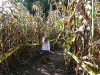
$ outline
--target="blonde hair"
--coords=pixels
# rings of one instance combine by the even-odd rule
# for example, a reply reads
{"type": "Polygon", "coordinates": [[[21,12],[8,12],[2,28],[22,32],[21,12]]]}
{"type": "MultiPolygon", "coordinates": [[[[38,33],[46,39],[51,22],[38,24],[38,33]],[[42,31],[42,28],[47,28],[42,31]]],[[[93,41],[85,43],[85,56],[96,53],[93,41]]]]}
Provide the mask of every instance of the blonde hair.
{"type": "Polygon", "coordinates": [[[49,40],[50,39],[46,36],[42,38],[42,42],[44,43],[47,43],[49,40]]]}

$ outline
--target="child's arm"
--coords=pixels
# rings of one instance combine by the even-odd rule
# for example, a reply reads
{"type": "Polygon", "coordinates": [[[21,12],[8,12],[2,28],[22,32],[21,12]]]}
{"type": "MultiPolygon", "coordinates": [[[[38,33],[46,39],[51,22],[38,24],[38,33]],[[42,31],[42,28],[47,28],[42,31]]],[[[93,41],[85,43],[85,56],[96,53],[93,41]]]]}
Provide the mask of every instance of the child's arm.
{"type": "Polygon", "coordinates": [[[50,42],[48,42],[48,49],[50,52],[50,42]]]}

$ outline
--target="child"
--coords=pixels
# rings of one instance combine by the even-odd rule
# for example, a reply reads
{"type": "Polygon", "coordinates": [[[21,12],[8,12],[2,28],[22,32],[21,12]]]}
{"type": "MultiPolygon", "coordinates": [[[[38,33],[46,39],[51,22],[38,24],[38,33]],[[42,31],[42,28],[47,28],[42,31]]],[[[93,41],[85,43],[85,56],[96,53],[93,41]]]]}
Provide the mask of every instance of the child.
{"type": "Polygon", "coordinates": [[[49,60],[50,48],[50,43],[48,37],[43,37],[42,40],[43,44],[42,45],[41,51],[42,50],[41,54],[43,55],[42,58],[42,63],[44,63],[45,57],[48,61],[49,60]]]}

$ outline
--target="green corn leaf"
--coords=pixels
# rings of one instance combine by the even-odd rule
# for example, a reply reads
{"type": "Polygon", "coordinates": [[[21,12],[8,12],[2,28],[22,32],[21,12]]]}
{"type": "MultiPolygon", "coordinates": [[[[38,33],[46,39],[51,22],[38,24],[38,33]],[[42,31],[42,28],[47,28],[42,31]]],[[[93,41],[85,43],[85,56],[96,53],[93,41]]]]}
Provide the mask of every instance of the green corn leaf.
{"type": "Polygon", "coordinates": [[[64,26],[62,22],[60,21],[55,21],[55,24],[59,26],[61,31],[62,30],[64,29],[64,26]]]}

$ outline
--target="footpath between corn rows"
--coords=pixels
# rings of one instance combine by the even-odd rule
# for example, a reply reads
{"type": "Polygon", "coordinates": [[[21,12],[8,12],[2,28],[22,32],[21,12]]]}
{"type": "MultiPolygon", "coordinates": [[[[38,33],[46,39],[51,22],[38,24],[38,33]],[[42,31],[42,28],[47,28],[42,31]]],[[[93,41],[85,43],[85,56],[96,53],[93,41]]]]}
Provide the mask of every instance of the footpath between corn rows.
{"type": "MultiPolygon", "coordinates": [[[[42,61],[41,57],[38,57],[38,53],[35,57],[29,58],[27,54],[27,56],[23,56],[21,60],[21,64],[18,64],[14,66],[14,67],[10,69],[10,71],[12,74],[13,75],[75,75],[75,73],[73,72],[67,72],[65,69],[63,57],[63,51],[61,50],[55,50],[51,52],[50,56],[50,60],[48,62],[47,60],[45,64],[42,64],[41,59],[42,61]]],[[[4,73],[3,75],[5,75],[4,73]]]]}

